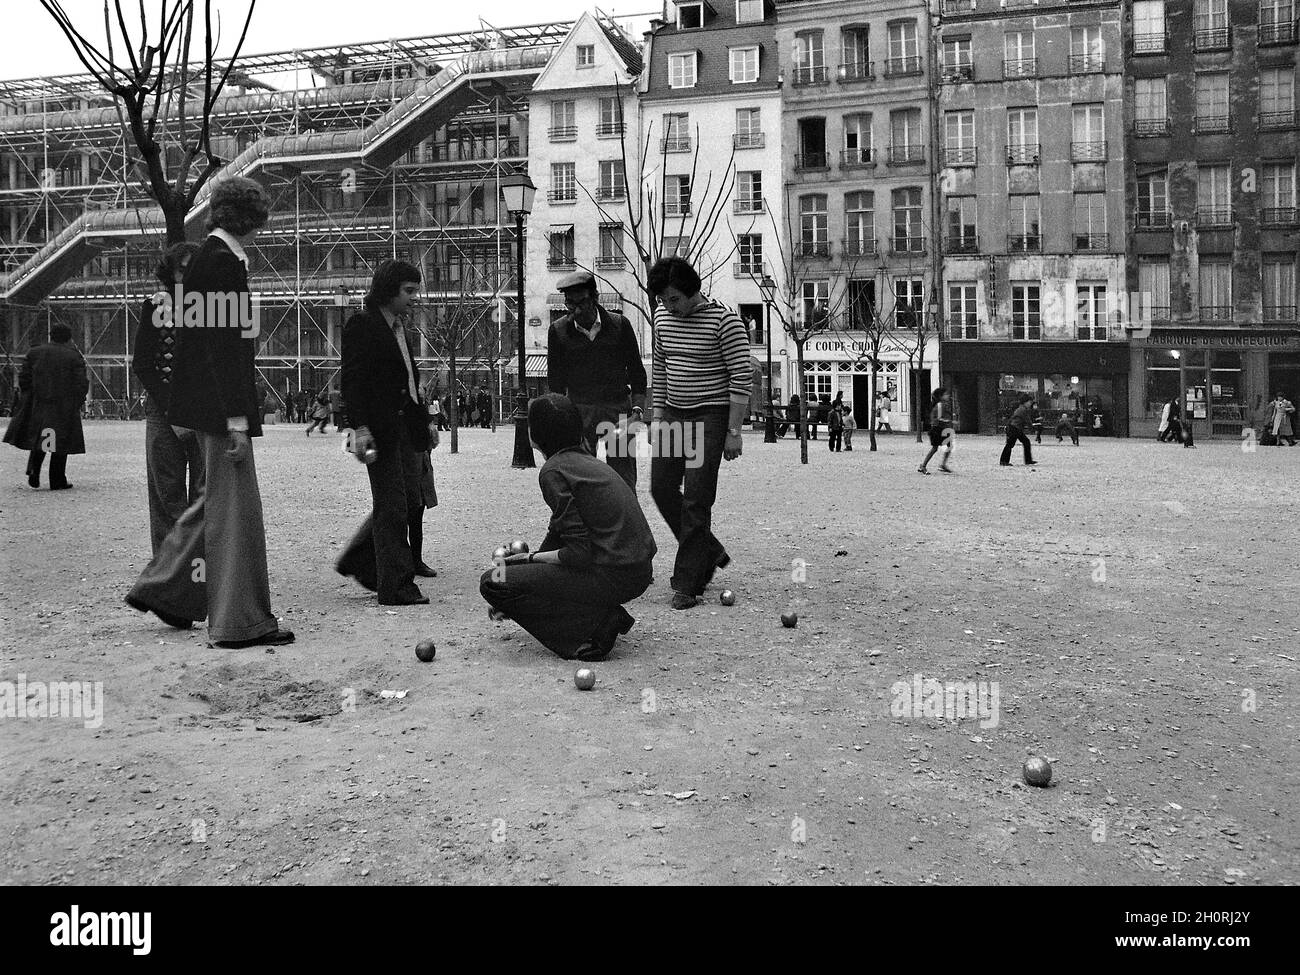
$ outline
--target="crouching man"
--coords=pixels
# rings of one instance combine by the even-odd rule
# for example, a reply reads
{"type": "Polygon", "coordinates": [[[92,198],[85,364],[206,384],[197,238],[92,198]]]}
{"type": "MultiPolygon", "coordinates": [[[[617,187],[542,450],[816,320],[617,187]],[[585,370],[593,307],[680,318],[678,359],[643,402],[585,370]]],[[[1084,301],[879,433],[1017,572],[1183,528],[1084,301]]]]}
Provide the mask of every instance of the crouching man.
{"type": "Polygon", "coordinates": [[[583,420],[576,406],[564,396],[550,394],[530,401],[527,417],[532,445],[547,458],[538,475],[541,492],[552,513],[547,536],[537,552],[512,555],[481,576],[480,592],[493,610],[514,621],[560,658],[593,661],[606,659],[618,635],[627,633],[635,621],[622,605],[644,593],[652,581],[652,561],[657,549],[634,490],[608,465],[597,460],[585,449],[583,420]]]}

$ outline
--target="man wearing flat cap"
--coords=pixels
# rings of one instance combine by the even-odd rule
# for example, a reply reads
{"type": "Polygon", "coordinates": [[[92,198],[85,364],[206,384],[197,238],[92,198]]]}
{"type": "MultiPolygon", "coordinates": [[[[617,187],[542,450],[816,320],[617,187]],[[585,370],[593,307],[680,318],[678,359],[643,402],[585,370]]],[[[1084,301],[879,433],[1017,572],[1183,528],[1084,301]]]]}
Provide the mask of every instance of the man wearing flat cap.
{"type": "MultiPolygon", "coordinates": [[[[610,311],[599,305],[596,280],[590,272],[576,271],[561,278],[557,285],[564,298],[568,314],[551,325],[548,337],[548,379],[550,391],[569,397],[582,416],[586,448],[595,456],[597,443],[603,432],[616,428],[625,432],[628,421],[641,421],[647,387],[647,377],[635,332],[625,316],[610,311]]],[[[606,438],[608,464],[634,490],[637,481],[635,442],[623,432],[606,438]]]]}

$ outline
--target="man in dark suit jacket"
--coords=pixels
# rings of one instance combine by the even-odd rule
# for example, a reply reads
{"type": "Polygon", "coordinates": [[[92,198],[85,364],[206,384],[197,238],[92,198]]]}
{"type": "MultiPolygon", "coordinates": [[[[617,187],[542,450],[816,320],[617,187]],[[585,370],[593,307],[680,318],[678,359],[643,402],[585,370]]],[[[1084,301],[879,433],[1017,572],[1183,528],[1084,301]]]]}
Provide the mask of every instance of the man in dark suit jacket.
{"type": "Polygon", "coordinates": [[[80,352],[70,344],[71,331],[67,325],[57,324],[50,329],[51,342],[32,348],[27,354],[19,375],[20,405],[5,434],[4,441],[29,452],[26,474],[30,487],[39,489],[40,473],[46,453],[50,454],[50,490],[61,490],[71,488],[66,477],[67,455],[86,453],[80,413],[89,389],[85,362],[80,352]]]}
{"type": "Polygon", "coordinates": [[[429,603],[414,582],[414,575],[435,575],[424,563],[415,564],[408,535],[409,513],[423,506],[421,487],[422,453],[438,444],[437,427],[420,400],[418,372],[401,319],[419,292],[420,270],[403,261],[386,260],[377,268],[363,310],[346,322],[342,346],[342,394],[352,432],[352,451],[367,467],[373,502],[372,512],[337,561],[338,573],[356,578],[363,587],[376,591],[381,605],[412,605],[429,603]]]}
{"type": "Polygon", "coordinates": [[[279,629],[270,601],[263,515],[251,440],[262,433],[255,364],[258,323],[250,292],[245,246],[266,221],[269,209],[264,191],[254,180],[233,176],[215,185],[211,197],[210,234],[189,266],[184,281],[184,307],[174,312],[180,329],[168,413],[170,424],[196,430],[203,448],[206,482],[200,498],[184,512],[126,599],[134,609],[153,612],[169,625],[185,628],[207,617],[210,641],[222,648],[290,644],[294,634],[279,629]]]}
{"type": "MultiPolygon", "coordinates": [[[[548,334],[548,384],[551,392],[568,397],[582,415],[586,448],[595,456],[602,423],[606,431],[616,428],[625,430],[629,422],[641,422],[648,380],[635,333],[626,317],[600,307],[596,282],[591,272],[579,271],[562,278],[558,284],[570,314],[554,322],[548,334]]],[[[622,434],[606,436],[606,462],[635,490],[637,475],[635,440],[622,434]]]]}
{"type": "Polygon", "coordinates": [[[175,320],[177,287],[183,280],[184,273],[199,248],[197,244],[184,242],[167,247],[156,273],[161,289],[142,303],[133,349],[132,369],[146,389],[144,408],[146,427],[145,450],[152,554],[156,555],[163,541],[187,508],[198,500],[203,486],[203,453],[196,430],[172,426],[167,417],[178,339],[175,320]]]}

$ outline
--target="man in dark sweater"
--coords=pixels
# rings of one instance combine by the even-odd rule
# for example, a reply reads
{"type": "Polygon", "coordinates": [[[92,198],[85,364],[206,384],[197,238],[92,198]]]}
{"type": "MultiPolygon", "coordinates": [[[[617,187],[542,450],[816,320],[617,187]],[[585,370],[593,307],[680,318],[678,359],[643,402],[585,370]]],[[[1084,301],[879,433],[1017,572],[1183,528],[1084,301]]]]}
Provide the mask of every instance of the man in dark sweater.
{"type": "Polygon", "coordinates": [[[635,440],[625,433],[629,421],[641,422],[648,380],[635,333],[627,318],[600,307],[595,279],[589,272],[579,271],[562,278],[558,285],[569,313],[552,325],[548,337],[548,379],[550,391],[568,397],[582,415],[585,445],[594,457],[598,439],[604,434],[608,463],[634,490],[637,478],[635,440]]]}
{"type": "Polygon", "coordinates": [[[1025,432],[1031,428],[1036,410],[1032,394],[1025,392],[1019,396],[1019,405],[1009,419],[1005,445],[1000,458],[1000,466],[1011,466],[1010,459],[1012,450],[1017,440],[1023,445],[1024,462],[1027,467],[1038,463],[1032,459],[1031,445],[1025,432]]]}
{"type": "Polygon", "coordinates": [[[511,555],[481,576],[480,591],[495,613],[513,620],[563,659],[602,660],[609,654],[619,633],[627,633],[635,621],[621,605],[643,594],[652,581],[652,564],[657,548],[635,493],[610,467],[588,454],[583,442],[583,420],[577,407],[565,397],[553,393],[530,401],[528,419],[531,442],[547,458],[539,473],[539,485],[552,514],[546,537],[537,552],[511,555]]]}

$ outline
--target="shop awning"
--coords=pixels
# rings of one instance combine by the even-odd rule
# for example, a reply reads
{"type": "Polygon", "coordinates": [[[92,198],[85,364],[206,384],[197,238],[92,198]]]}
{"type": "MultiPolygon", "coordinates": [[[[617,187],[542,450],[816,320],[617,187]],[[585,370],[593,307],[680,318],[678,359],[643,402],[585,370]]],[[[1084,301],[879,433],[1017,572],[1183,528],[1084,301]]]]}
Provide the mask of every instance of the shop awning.
{"type": "MultiPolygon", "coordinates": [[[[548,358],[546,353],[527,353],[525,357],[526,378],[546,378],[548,374],[548,358]]],[[[507,377],[518,377],[518,357],[516,356],[503,364],[503,370],[507,377]]]]}

